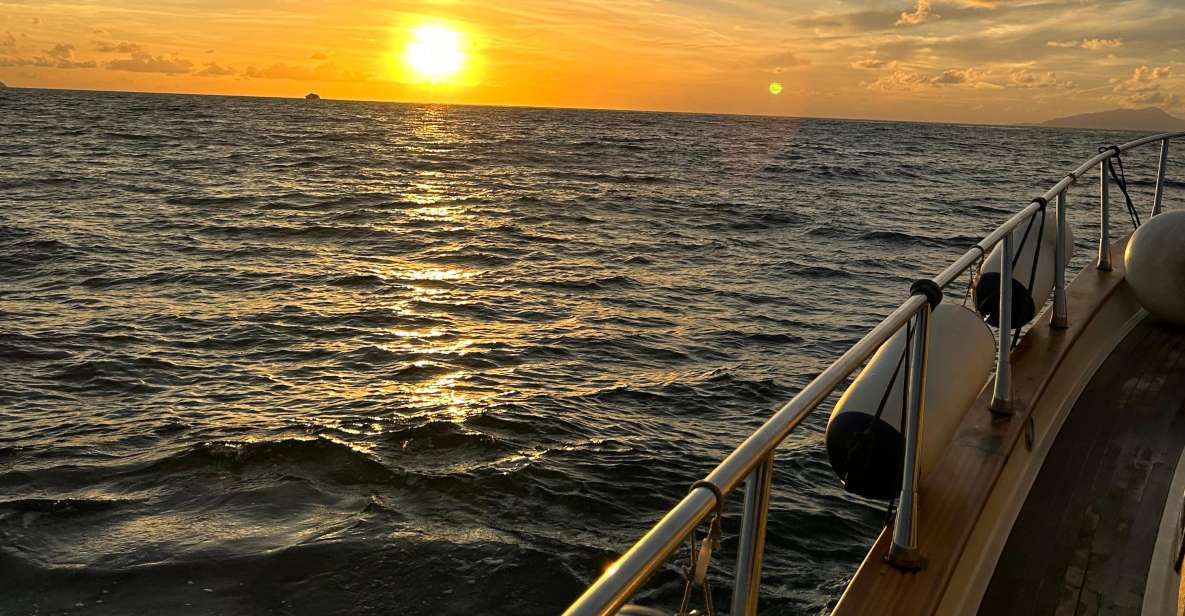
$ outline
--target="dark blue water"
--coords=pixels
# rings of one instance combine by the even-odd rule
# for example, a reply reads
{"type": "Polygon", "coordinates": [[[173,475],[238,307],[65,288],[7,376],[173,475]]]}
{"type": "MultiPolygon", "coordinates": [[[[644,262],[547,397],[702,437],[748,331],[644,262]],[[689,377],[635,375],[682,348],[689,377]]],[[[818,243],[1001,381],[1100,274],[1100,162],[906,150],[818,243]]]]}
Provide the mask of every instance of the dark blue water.
{"type": "MultiPolygon", "coordinates": [[[[1101,145],[1131,137],[1079,131],[747,117],[20,90],[0,92],[0,580],[0,614],[548,614],[557,612],[766,416],[906,296],[909,280],[939,269],[1101,145]]],[[[781,613],[818,613],[833,601],[884,521],[880,505],[843,495],[824,460],[819,415],[785,444],[778,459],[762,604],[781,613]]],[[[1095,239],[1094,181],[1071,194],[1081,264],[1095,239]]],[[[643,601],[671,607],[680,591],[673,565],[651,584],[643,601]]],[[[1136,196],[1146,206],[1153,152],[1128,157],[1136,196]]],[[[730,575],[739,498],[733,499],[717,586],[730,575]]]]}

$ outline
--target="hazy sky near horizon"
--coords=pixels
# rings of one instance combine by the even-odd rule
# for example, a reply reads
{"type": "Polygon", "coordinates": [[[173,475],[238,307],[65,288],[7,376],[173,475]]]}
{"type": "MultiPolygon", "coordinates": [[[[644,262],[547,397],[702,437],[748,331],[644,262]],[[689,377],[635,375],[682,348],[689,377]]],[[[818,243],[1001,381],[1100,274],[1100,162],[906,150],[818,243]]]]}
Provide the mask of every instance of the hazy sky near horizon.
{"type": "Polygon", "coordinates": [[[1023,122],[1107,108],[1157,106],[1179,114],[1185,111],[1185,0],[535,0],[476,1],[212,0],[0,0],[0,80],[15,86],[289,96],[315,91],[328,98],[666,110],[975,122],[1023,122]],[[456,32],[464,59],[462,70],[446,79],[429,80],[407,68],[406,51],[425,24],[456,32]],[[779,94],[770,93],[773,81],[783,85],[779,94]]]}

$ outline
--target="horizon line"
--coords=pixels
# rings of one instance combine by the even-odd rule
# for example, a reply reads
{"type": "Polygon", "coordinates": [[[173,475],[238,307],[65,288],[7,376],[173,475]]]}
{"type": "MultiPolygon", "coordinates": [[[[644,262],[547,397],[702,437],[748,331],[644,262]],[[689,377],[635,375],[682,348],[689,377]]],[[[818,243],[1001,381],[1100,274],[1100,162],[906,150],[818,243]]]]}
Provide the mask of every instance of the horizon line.
{"type": "MultiPolygon", "coordinates": [[[[715,111],[698,111],[671,109],[628,108],[514,104],[443,102],[406,100],[330,98],[318,95],[321,102],[372,103],[406,105],[471,107],[521,109],[592,111],[623,113],[646,113],[788,119],[828,120],[895,123],[1014,127],[1040,127],[1038,123],[1023,123],[961,122],[864,117],[850,117],[738,113],[715,111]]],[[[38,90],[72,92],[88,92],[122,94],[135,94],[269,99],[282,100],[305,100],[304,95],[283,96],[248,94],[232,94],[197,92],[181,92],[150,90],[116,90],[110,89],[25,86],[6,84],[6,89],[17,90],[38,90]]]]}
{"type": "MultiPolygon", "coordinates": [[[[1125,132],[1139,132],[1143,129],[1061,127],[1057,126],[1048,126],[1040,122],[1019,123],[1015,122],[990,122],[922,120],[885,118],[763,114],[662,109],[562,106],[485,103],[455,103],[407,100],[328,98],[318,96],[317,102],[371,103],[418,106],[443,106],[518,109],[559,110],[623,113],[645,113],[753,118],[766,118],[796,120],[821,120],[863,122],[1018,128],[1046,128],[1068,130],[1085,130],[1125,132]]],[[[304,96],[276,96],[249,94],[231,94],[196,92],[180,92],[145,90],[120,90],[54,87],[35,87],[6,84],[1,90],[40,90],[70,92],[87,92],[121,94],[138,94],[172,96],[189,96],[289,100],[294,101],[305,100],[304,96]]],[[[1128,109],[1119,108],[1095,113],[1128,109]]],[[[1140,109],[1161,109],[1153,106],[1140,109]]],[[[1048,121],[1064,118],[1052,118],[1048,121]]]]}

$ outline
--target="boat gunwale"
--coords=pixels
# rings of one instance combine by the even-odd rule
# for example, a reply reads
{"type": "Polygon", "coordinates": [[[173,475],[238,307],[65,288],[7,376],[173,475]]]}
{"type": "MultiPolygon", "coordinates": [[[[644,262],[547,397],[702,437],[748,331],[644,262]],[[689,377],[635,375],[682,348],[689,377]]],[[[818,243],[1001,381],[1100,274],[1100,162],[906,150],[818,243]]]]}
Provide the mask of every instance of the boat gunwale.
{"type": "MultiPolygon", "coordinates": [[[[931,301],[922,285],[914,284],[910,296],[780,408],[709,473],[704,481],[713,484],[725,498],[780,446],[787,436],[871,356],[882,345],[931,301]]],[[[616,612],[678,548],[683,542],[717,507],[715,492],[704,485],[692,489],[612,565],[563,613],[567,616],[607,616],[616,612]]],[[[998,243],[1071,187],[1092,167],[1139,146],[1185,137],[1185,131],[1152,135],[1103,149],[1080,165],[981,240],[933,278],[919,279],[944,290],[998,243]]],[[[1105,232],[1107,223],[1104,215],[1101,222],[1105,232]]],[[[1094,268],[1088,265],[1080,273],[1094,268]]]]}
{"type": "MultiPolygon", "coordinates": [[[[919,516],[927,520],[920,533],[919,548],[929,559],[929,568],[917,573],[904,573],[884,562],[891,542],[891,529],[882,530],[841,597],[833,614],[931,614],[937,612],[975,528],[1005,469],[1018,447],[1023,447],[1021,438],[1031,417],[1043,406],[1045,393],[1069,356],[1079,350],[1074,345],[1084,336],[1094,320],[1125,284],[1121,262],[1111,271],[1103,271],[1091,266],[1081,272],[1066,291],[1081,300],[1072,304],[1069,329],[1059,329],[1052,326],[1052,310],[1047,310],[1014,352],[1016,413],[1006,419],[991,415],[992,380],[965,414],[933,475],[922,478],[921,491],[925,496],[919,516]]],[[[1112,249],[1123,249],[1130,235],[1112,245],[1112,249]]],[[[1043,438],[1057,439],[1055,432],[1043,438]]]]}

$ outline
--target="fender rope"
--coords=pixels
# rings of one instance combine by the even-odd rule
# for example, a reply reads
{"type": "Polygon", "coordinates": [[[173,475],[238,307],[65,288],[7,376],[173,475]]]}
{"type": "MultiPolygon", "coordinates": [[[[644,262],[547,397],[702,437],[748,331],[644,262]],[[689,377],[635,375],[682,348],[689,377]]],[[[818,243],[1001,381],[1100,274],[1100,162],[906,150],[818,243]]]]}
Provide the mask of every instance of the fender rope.
{"type": "Polygon", "coordinates": [[[1115,153],[1113,157],[1106,159],[1106,168],[1111,178],[1113,178],[1124,197],[1128,213],[1134,228],[1138,229],[1141,224],[1141,220],[1130,196],[1121,154],[1120,148],[1115,145],[1099,148],[1099,154],[1112,149],[1115,153]],[[1118,162],[1119,170],[1117,175],[1115,168],[1115,162],[1118,162]]]}

